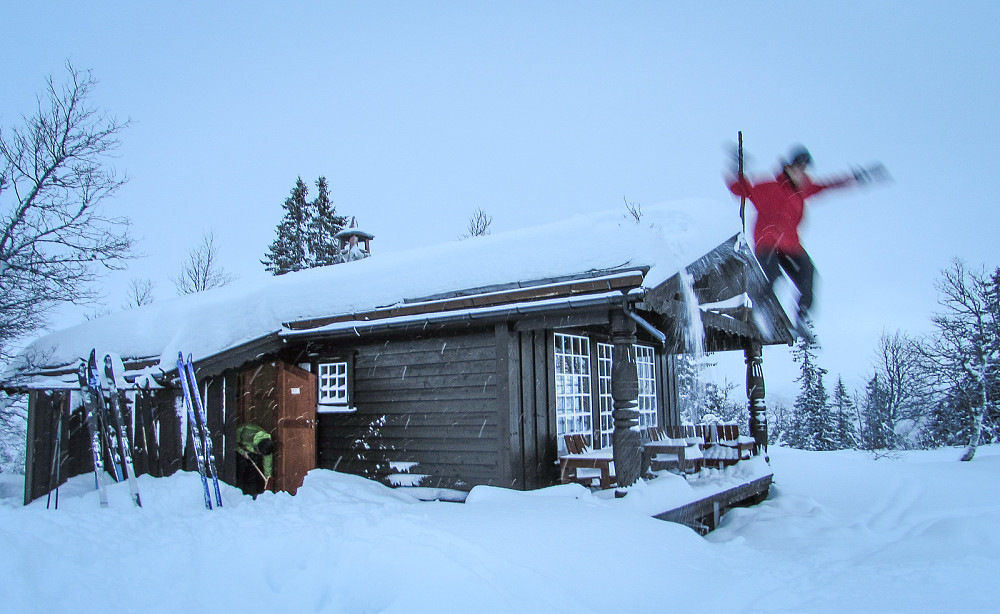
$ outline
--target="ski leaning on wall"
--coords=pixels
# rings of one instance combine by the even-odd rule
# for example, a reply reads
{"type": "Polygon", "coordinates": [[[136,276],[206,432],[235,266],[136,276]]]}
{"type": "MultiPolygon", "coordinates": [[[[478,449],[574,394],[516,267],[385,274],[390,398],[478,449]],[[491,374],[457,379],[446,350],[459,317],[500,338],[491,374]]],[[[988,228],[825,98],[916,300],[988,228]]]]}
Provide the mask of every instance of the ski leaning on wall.
{"type": "Polygon", "coordinates": [[[110,355],[106,356],[104,375],[99,371],[97,365],[96,350],[92,350],[89,358],[85,363],[82,359],[78,371],[78,378],[85,415],[85,423],[90,440],[95,474],[95,485],[99,493],[100,507],[108,507],[108,502],[104,459],[110,460],[111,470],[117,482],[128,480],[132,500],[135,505],[141,507],[141,500],[131,455],[131,445],[123,421],[123,411],[126,402],[118,387],[114,377],[113,362],[110,355]]]}
{"type": "Polygon", "coordinates": [[[128,415],[126,398],[121,393],[115,374],[114,361],[110,355],[104,355],[104,376],[101,382],[102,391],[107,390],[108,407],[114,429],[118,431],[118,440],[124,472],[129,485],[130,493],[133,502],[136,506],[141,507],[141,500],[131,452],[132,447],[124,423],[123,416],[128,415]]]}
{"type": "Polygon", "coordinates": [[[200,475],[204,491],[205,504],[207,509],[213,509],[212,499],[208,484],[209,478],[213,482],[216,503],[218,507],[222,507],[222,499],[215,464],[212,443],[190,353],[185,361],[183,353],[179,352],[177,363],[179,380],[183,393],[188,418],[189,432],[197,463],[197,468],[200,475]]]}

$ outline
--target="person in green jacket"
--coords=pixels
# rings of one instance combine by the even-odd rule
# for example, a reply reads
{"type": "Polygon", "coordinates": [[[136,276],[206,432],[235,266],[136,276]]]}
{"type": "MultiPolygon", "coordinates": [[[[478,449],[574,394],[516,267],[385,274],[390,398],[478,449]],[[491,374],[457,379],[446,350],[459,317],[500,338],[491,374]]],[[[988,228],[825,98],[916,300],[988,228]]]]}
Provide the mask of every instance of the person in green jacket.
{"type": "Polygon", "coordinates": [[[267,484],[273,473],[273,454],[275,446],[271,434],[256,424],[244,424],[237,428],[236,435],[237,443],[236,448],[238,453],[251,463],[264,480],[264,487],[266,490],[267,484]],[[257,463],[256,458],[261,458],[261,466],[257,463]]]}

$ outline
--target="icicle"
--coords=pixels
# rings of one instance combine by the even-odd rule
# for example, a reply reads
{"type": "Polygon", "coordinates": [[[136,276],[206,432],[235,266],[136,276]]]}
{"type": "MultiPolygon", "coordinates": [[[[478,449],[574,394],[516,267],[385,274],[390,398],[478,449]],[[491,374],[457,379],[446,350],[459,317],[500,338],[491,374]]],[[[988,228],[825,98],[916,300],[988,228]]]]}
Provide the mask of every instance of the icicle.
{"type": "Polygon", "coordinates": [[[683,321],[678,323],[684,326],[685,351],[692,354],[696,359],[704,356],[705,350],[704,328],[701,317],[701,310],[693,286],[695,278],[685,269],[679,272],[685,307],[685,311],[683,321]]]}
{"type": "Polygon", "coordinates": [[[694,288],[694,276],[685,269],[679,272],[679,278],[685,307],[677,323],[679,330],[684,341],[684,352],[690,361],[691,389],[691,397],[685,422],[696,423],[702,419],[701,411],[704,406],[705,386],[702,376],[702,371],[704,367],[705,349],[704,327],[701,316],[701,309],[694,288]]]}

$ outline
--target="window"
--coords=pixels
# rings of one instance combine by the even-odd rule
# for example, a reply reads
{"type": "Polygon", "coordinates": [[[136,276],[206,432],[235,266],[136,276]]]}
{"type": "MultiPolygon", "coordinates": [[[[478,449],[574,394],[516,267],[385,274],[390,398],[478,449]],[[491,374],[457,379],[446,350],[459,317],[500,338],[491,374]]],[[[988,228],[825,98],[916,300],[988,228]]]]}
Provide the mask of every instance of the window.
{"type": "Polygon", "coordinates": [[[330,362],[318,364],[318,394],[317,399],[320,411],[334,412],[339,411],[354,411],[350,407],[348,362],[330,362]]]}
{"type": "Polygon", "coordinates": [[[555,374],[557,437],[559,449],[564,449],[565,445],[563,435],[581,434],[586,437],[588,445],[593,445],[590,366],[590,341],[586,337],[562,334],[555,334],[555,374]]]}
{"type": "MultiPolygon", "coordinates": [[[[613,345],[606,343],[597,343],[596,363],[592,368],[590,352],[591,342],[588,337],[556,333],[555,338],[555,369],[557,438],[560,451],[564,451],[564,434],[584,434],[589,445],[602,448],[611,447],[614,428],[613,413],[613,398],[611,392],[611,376],[613,361],[613,345]],[[591,371],[596,372],[596,390],[592,390],[591,371]],[[592,403],[597,405],[597,415],[593,416],[592,403]],[[596,418],[598,427],[593,429],[593,422],[596,418]]],[[[638,376],[639,392],[636,409],[639,413],[639,428],[645,428],[658,425],[657,408],[655,358],[655,348],[636,344],[634,350],[638,376]]]]}
{"type": "Polygon", "coordinates": [[[635,345],[635,359],[637,367],[639,388],[638,406],[639,418],[638,428],[657,427],[657,406],[655,373],[654,348],[646,346],[635,345]]]}
{"type": "Polygon", "coordinates": [[[612,434],[614,430],[613,411],[613,398],[611,392],[612,344],[598,343],[599,400],[600,410],[601,448],[612,447],[612,434]]]}

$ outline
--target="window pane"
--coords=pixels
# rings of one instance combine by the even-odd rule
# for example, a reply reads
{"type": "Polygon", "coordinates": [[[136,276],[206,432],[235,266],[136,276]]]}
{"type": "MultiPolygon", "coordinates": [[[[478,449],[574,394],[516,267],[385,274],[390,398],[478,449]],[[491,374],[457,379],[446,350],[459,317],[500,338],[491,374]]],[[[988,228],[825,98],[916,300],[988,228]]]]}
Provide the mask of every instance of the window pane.
{"type": "Polygon", "coordinates": [[[318,380],[318,403],[325,405],[348,405],[348,399],[347,362],[336,362],[334,363],[324,363],[319,365],[318,380]]]}
{"type": "Polygon", "coordinates": [[[592,445],[591,403],[590,391],[591,387],[589,363],[590,357],[590,342],[588,338],[574,335],[555,334],[555,344],[557,437],[559,448],[564,449],[563,435],[574,434],[583,434],[587,440],[588,445],[592,445]]]}

